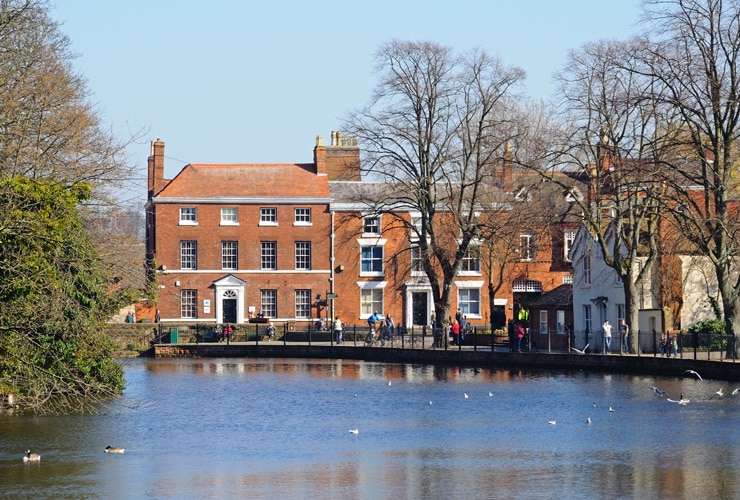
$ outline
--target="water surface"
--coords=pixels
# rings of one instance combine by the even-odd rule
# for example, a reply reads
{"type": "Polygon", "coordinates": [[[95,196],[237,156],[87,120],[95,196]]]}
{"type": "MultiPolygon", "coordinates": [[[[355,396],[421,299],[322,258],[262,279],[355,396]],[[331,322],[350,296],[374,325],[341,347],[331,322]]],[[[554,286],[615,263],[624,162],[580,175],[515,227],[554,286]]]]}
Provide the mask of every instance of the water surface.
{"type": "Polygon", "coordinates": [[[710,398],[721,385],[727,395],[735,387],[721,381],[578,373],[501,371],[333,360],[229,359],[144,359],[125,361],[127,388],[123,400],[99,415],[48,417],[0,416],[0,489],[4,497],[133,498],[562,498],[740,498],[738,435],[740,397],[710,398]],[[681,393],[692,402],[684,406],[656,397],[649,386],[658,386],[677,400],[681,393]],[[24,464],[20,458],[27,447],[43,455],[40,464],[24,464]],[[126,447],[124,455],[103,454],[106,445],[126,447]]]}

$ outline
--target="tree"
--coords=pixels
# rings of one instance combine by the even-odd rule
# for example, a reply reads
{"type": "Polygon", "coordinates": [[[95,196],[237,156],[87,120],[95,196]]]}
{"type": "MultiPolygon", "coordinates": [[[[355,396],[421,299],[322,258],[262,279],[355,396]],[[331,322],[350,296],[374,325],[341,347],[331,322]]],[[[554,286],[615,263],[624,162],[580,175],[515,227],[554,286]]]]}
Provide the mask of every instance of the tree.
{"type": "MultiPolygon", "coordinates": [[[[553,136],[553,147],[547,154],[549,161],[546,169],[540,171],[543,176],[567,189],[572,186],[560,173],[564,169],[578,170],[588,181],[588,197],[574,200],[581,206],[584,228],[600,250],[606,264],[613,269],[624,284],[626,321],[631,331],[637,331],[640,286],[647,277],[658,255],[657,236],[662,214],[660,209],[667,194],[657,155],[655,136],[661,125],[662,114],[659,104],[650,99],[652,81],[634,70],[639,63],[634,54],[643,46],[637,39],[624,42],[604,42],[591,43],[571,52],[564,70],[558,74],[560,96],[565,117],[562,129],[553,136]]],[[[630,352],[637,352],[637,335],[630,335],[630,352]]]]}
{"type": "MultiPolygon", "coordinates": [[[[70,41],[61,31],[59,25],[50,18],[46,0],[7,0],[0,3],[0,55],[3,63],[0,67],[0,177],[23,176],[34,179],[53,179],[61,185],[70,188],[84,182],[93,187],[91,198],[85,200],[84,223],[91,230],[107,229],[104,223],[127,209],[121,197],[136,176],[124,150],[130,142],[137,139],[138,133],[124,143],[103,127],[99,111],[90,101],[90,93],[82,76],[74,72],[72,65],[74,57],[69,48],[70,41]]],[[[103,252],[117,258],[108,260],[111,280],[117,280],[125,288],[143,288],[143,283],[138,274],[132,276],[117,256],[127,253],[129,262],[135,258],[143,260],[143,252],[137,246],[119,246],[117,252],[103,252]]],[[[109,228],[97,241],[107,243],[123,235],[109,228]]],[[[126,238],[136,238],[136,232],[126,234],[126,238]]]]}
{"type": "MultiPolygon", "coordinates": [[[[49,15],[46,0],[5,0],[0,3],[0,153],[0,204],[0,238],[3,250],[0,265],[0,327],[3,333],[0,343],[0,391],[14,393],[23,407],[45,412],[50,400],[71,402],[78,396],[96,396],[91,400],[121,392],[122,373],[112,356],[112,345],[102,334],[104,322],[116,311],[115,303],[127,296],[135,283],[123,270],[131,264],[111,258],[101,261],[85,229],[96,230],[96,243],[111,242],[113,238],[102,235],[96,221],[110,219],[117,205],[119,188],[134,177],[124,154],[126,145],[103,128],[98,112],[90,102],[85,80],[73,71],[69,41],[49,15]]],[[[109,256],[120,256],[127,248],[121,247],[109,256]]]]}
{"type": "MultiPolygon", "coordinates": [[[[670,127],[665,127],[659,139],[670,154],[664,154],[662,160],[669,175],[665,175],[678,197],[672,214],[682,233],[712,262],[718,282],[727,334],[733,337],[740,331],[740,283],[736,266],[739,233],[737,180],[740,101],[740,2],[733,0],[675,0],[670,2],[651,0],[645,2],[645,19],[650,29],[643,41],[643,48],[638,54],[641,64],[639,70],[653,85],[651,99],[664,110],[670,127]]],[[[737,357],[740,353],[738,342],[728,342],[728,356],[737,357]]]]}
{"type": "Polygon", "coordinates": [[[365,153],[364,173],[385,183],[386,191],[379,196],[365,201],[376,213],[388,214],[405,227],[418,248],[420,260],[434,297],[437,327],[443,326],[450,314],[453,282],[470,247],[479,235],[481,210],[502,210],[500,189],[496,189],[494,168],[503,156],[506,143],[515,133],[516,127],[509,112],[516,97],[514,92],[525,76],[522,70],[506,66],[479,49],[459,58],[451,49],[431,42],[392,41],[381,46],[376,55],[380,77],[370,104],[347,119],[346,130],[360,139],[365,153]],[[403,219],[400,214],[410,212],[418,214],[414,220],[403,219]]]}
{"type": "Polygon", "coordinates": [[[3,393],[14,393],[20,407],[40,412],[61,408],[70,409],[76,405],[89,406],[102,399],[119,393],[123,386],[122,368],[113,359],[113,345],[100,326],[116,309],[116,302],[108,292],[108,282],[98,271],[100,265],[94,249],[77,215],[76,204],[89,195],[89,186],[78,183],[72,191],[49,181],[35,181],[20,176],[0,181],[0,269],[0,387],[3,393]]]}

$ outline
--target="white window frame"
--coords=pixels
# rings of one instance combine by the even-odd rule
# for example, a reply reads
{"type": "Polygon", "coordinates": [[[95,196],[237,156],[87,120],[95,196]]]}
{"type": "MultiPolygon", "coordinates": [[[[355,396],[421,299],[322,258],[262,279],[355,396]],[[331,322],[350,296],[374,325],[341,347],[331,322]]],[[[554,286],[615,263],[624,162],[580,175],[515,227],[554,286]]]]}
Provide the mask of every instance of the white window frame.
{"type": "Polygon", "coordinates": [[[520,253],[520,261],[532,262],[536,260],[536,244],[535,235],[528,233],[520,233],[520,245],[519,249],[520,253]]]}
{"type": "Polygon", "coordinates": [[[296,241],[294,245],[295,251],[295,270],[306,271],[311,271],[311,241],[296,241]]]}
{"type": "Polygon", "coordinates": [[[238,213],[238,207],[221,207],[220,212],[220,225],[225,226],[239,226],[238,213]]]}
{"type": "Polygon", "coordinates": [[[459,273],[462,276],[477,276],[481,275],[480,248],[478,245],[469,245],[469,246],[461,262],[459,273]]]}
{"type": "Polygon", "coordinates": [[[234,270],[238,269],[238,242],[232,240],[228,241],[221,241],[221,248],[222,270],[234,270]],[[233,262],[233,265],[230,264],[233,262]]]}
{"type": "Polygon", "coordinates": [[[278,226],[277,215],[277,207],[260,207],[260,219],[259,226],[278,226]]]}
{"type": "Polygon", "coordinates": [[[179,225],[198,225],[197,211],[197,207],[180,207],[179,212],[179,225]]]}
{"type": "Polygon", "coordinates": [[[410,250],[411,262],[411,268],[410,268],[412,276],[420,276],[424,275],[423,262],[421,255],[421,247],[418,245],[412,245],[410,250]]]}
{"type": "Polygon", "coordinates": [[[260,270],[277,270],[277,242],[273,241],[260,241],[260,270]]]}
{"type": "Polygon", "coordinates": [[[374,215],[372,216],[367,216],[363,217],[363,237],[374,236],[380,236],[381,232],[381,217],[378,215],[374,215]]]}
{"type": "Polygon", "coordinates": [[[455,285],[457,289],[457,307],[469,319],[479,319],[483,316],[481,314],[482,308],[482,294],[481,290],[484,284],[482,281],[456,281],[455,285]],[[473,290],[478,296],[472,300],[469,295],[473,290]],[[478,311],[473,311],[470,305],[473,304],[478,311]]]}
{"type": "Polygon", "coordinates": [[[198,305],[197,300],[197,290],[193,289],[180,289],[180,313],[181,319],[197,319],[198,305]]]}
{"type": "Polygon", "coordinates": [[[294,210],[294,226],[312,226],[311,207],[296,207],[294,210]]]}
{"type": "Polygon", "coordinates": [[[384,260],[386,239],[378,238],[361,238],[357,240],[360,250],[360,277],[384,277],[385,264],[384,260]],[[372,270],[368,271],[363,269],[363,265],[366,261],[371,262],[380,261],[381,270],[372,270]],[[363,252],[370,248],[379,248],[381,253],[380,257],[373,255],[367,258],[363,257],[363,252]]]}
{"type": "Polygon", "coordinates": [[[180,240],[180,270],[197,270],[197,241],[193,240],[180,240]]]}
{"type": "Polygon", "coordinates": [[[583,258],[582,261],[583,282],[586,286],[591,284],[591,262],[590,255],[586,254],[583,258]]]}
{"type": "Polygon", "coordinates": [[[361,319],[366,319],[369,317],[376,311],[380,314],[384,314],[384,290],[386,282],[371,282],[367,283],[359,283],[360,289],[360,315],[361,319]]]}
{"type": "Polygon", "coordinates": [[[277,318],[277,290],[273,289],[260,289],[260,303],[261,307],[260,311],[262,312],[264,317],[269,318],[277,318]]]}
{"type": "Polygon", "coordinates": [[[565,310],[557,310],[556,313],[556,322],[557,334],[565,334],[565,310]]]}
{"type": "Polygon", "coordinates": [[[570,251],[575,241],[576,231],[564,231],[564,260],[567,262],[571,262],[571,259],[569,257],[570,251]]]}
{"type": "Polygon", "coordinates": [[[312,301],[311,303],[312,291],[309,289],[297,289],[295,292],[295,315],[296,319],[307,319],[311,318],[311,311],[312,301]]]}
{"type": "Polygon", "coordinates": [[[547,310],[539,310],[539,334],[549,334],[549,315],[547,310]]]}
{"type": "Polygon", "coordinates": [[[422,231],[422,218],[420,214],[416,213],[410,213],[410,222],[412,229],[410,237],[413,239],[417,239],[421,237],[422,231]]]}

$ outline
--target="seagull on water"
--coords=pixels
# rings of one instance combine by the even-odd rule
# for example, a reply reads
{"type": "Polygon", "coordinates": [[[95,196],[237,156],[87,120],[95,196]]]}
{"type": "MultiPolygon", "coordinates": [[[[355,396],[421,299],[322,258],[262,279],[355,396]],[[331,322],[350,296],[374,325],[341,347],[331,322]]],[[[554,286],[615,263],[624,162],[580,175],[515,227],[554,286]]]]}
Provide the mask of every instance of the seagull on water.
{"type": "Polygon", "coordinates": [[[714,398],[715,397],[721,398],[724,396],[723,391],[723,387],[720,387],[720,389],[714,393],[715,394],[710,397],[710,400],[714,398]]]}
{"type": "Polygon", "coordinates": [[[464,398],[466,399],[470,398],[469,397],[467,393],[464,393],[464,398]]]}
{"type": "Polygon", "coordinates": [[[355,428],[356,429],[351,429],[347,432],[354,434],[359,434],[359,430],[355,428]]]}
{"type": "Polygon", "coordinates": [[[556,425],[556,420],[548,420],[548,424],[552,425],[556,425]]]}
{"type": "Polygon", "coordinates": [[[610,406],[609,408],[609,412],[615,412],[615,408],[614,410],[613,407],[610,406]]]}
{"type": "Polygon", "coordinates": [[[392,382],[390,381],[389,380],[387,385],[390,386],[392,385],[392,382]]]}
{"type": "Polygon", "coordinates": [[[739,387],[735,389],[734,389],[731,394],[732,396],[733,394],[733,396],[738,394],[739,392],[740,394],[740,387],[739,387]]]}
{"type": "Polygon", "coordinates": [[[40,461],[41,455],[36,453],[31,453],[31,449],[28,449],[26,453],[23,457],[23,462],[36,462],[40,461]]]}
{"type": "Polygon", "coordinates": [[[490,398],[491,396],[492,398],[493,394],[490,390],[488,394],[490,398]]]}
{"type": "Polygon", "coordinates": [[[587,424],[591,424],[591,420],[589,416],[586,421],[587,424]]]}
{"type": "Polygon", "coordinates": [[[123,454],[125,452],[125,448],[121,447],[116,447],[106,446],[105,450],[104,448],[105,453],[119,454],[123,454]]]}
{"type": "Polygon", "coordinates": [[[703,380],[699,373],[693,370],[685,370],[683,373],[684,376],[689,375],[691,375],[695,377],[700,380],[703,380]]]}

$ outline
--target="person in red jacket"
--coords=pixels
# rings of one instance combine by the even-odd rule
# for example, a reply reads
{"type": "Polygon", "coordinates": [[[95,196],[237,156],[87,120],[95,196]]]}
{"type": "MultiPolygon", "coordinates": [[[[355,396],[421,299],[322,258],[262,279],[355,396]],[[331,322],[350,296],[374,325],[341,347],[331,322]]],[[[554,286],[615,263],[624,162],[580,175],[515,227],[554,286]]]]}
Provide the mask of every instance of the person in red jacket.
{"type": "Polygon", "coordinates": [[[457,320],[453,320],[452,323],[451,327],[451,331],[453,339],[451,345],[459,345],[460,326],[457,320]]]}

